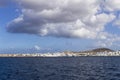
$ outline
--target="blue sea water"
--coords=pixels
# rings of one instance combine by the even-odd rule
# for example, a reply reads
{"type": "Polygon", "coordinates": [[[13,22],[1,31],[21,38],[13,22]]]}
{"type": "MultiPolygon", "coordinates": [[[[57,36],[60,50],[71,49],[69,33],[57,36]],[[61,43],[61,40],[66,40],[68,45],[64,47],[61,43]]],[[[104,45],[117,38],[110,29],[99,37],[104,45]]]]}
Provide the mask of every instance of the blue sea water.
{"type": "Polygon", "coordinates": [[[120,57],[70,57],[72,58],[68,57],[50,58],[42,58],[39,57],[35,58],[0,58],[0,80],[120,80],[120,57]]]}

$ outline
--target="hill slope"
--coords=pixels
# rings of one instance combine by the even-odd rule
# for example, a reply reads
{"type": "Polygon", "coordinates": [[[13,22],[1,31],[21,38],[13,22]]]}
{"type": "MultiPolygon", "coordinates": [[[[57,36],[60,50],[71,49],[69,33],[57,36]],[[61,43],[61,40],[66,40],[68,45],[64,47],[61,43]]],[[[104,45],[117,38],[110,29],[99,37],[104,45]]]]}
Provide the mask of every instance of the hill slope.
{"type": "Polygon", "coordinates": [[[104,51],[111,52],[115,51],[107,48],[99,48],[95,49],[86,51],[82,51],[82,52],[86,53],[90,52],[89,53],[93,52],[91,53],[102,52],[106,52],[104,51]]]}
{"type": "Polygon", "coordinates": [[[94,52],[105,52],[105,51],[109,52],[113,52],[113,50],[106,48],[99,48],[91,50],[94,52]]]}

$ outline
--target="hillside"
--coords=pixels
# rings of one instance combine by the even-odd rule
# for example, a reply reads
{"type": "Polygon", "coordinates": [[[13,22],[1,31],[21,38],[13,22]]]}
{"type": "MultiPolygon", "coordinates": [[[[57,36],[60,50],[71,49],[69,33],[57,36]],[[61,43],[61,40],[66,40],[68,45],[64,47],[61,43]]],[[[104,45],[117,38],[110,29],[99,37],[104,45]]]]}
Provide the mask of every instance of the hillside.
{"type": "Polygon", "coordinates": [[[101,52],[106,52],[104,51],[108,52],[112,52],[115,51],[107,48],[99,48],[95,49],[86,51],[82,51],[80,52],[89,53],[87,52],[91,53],[92,51],[92,53],[101,52]]]}

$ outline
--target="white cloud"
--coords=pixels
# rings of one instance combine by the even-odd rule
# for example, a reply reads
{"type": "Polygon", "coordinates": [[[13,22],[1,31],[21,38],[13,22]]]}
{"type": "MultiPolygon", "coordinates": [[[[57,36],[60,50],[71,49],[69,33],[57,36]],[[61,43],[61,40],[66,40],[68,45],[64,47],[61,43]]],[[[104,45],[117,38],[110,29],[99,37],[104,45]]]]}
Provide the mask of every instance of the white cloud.
{"type": "Polygon", "coordinates": [[[112,14],[100,13],[102,14],[97,14],[100,7],[101,1],[99,0],[52,0],[54,1],[46,0],[21,0],[17,2],[20,3],[22,7],[22,14],[17,18],[10,22],[7,27],[8,32],[17,33],[23,33],[34,34],[42,36],[46,36],[65,37],[72,37],[83,38],[87,38],[94,39],[99,37],[100,39],[105,38],[105,36],[100,33],[103,33],[104,31],[105,25],[109,22],[113,20],[115,17],[115,15],[111,13],[112,14]]]}
{"type": "Polygon", "coordinates": [[[41,47],[37,45],[36,45],[33,47],[37,50],[41,50],[41,47]]]}
{"type": "Polygon", "coordinates": [[[116,11],[120,10],[120,0],[105,0],[105,7],[107,11],[116,11]]]}
{"type": "Polygon", "coordinates": [[[120,45],[115,43],[120,41],[120,37],[118,35],[112,34],[108,34],[106,39],[104,40],[98,40],[95,44],[95,46],[100,47],[110,47],[116,45],[114,46],[118,46],[120,45]]]}
{"type": "Polygon", "coordinates": [[[120,19],[119,19],[115,21],[114,24],[115,25],[119,27],[120,27],[120,19]]]}

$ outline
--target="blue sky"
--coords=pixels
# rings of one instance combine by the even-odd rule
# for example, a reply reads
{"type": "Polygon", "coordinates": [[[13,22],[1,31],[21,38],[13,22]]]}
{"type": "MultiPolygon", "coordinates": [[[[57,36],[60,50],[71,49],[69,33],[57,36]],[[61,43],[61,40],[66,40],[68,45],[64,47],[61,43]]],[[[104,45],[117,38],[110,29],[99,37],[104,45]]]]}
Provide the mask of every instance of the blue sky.
{"type": "Polygon", "coordinates": [[[77,0],[73,1],[69,0],[55,0],[56,2],[57,3],[48,2],[48,0],[38,0],[40,1],[34,0],[29,0],[23,1],[25,0],[17,1],[13,0],[13,3],[12,1],[8,3],[4,4],[1,4],[5,2],[1,1],[0,2],[0,49],[10,49],[12,48],[17,49],[32,48],[36,48],[36,46],[42,49],[46,50],[46,49],[63,51],[66,50],[76,51],[85,50],[101,47],[107,47],[113,49],[119,49],[120,40],[119,36],[120,32],[120,2],[119,0],[115,0],[111,3],[112,0],[105,0],[107,1],[101,0],[102,1],[96,0],[90,0],[92,1],[84,0],[77,0]],[[100,4],[101,4],[105,7],[100,8],[100,4]],[[101,13],[97,14],[95,14],[99,12],[97,11],[101,11],[101,13]],[[84,6],[82,4],[86,5],[86,7],[82,7],[84,6]]]}

